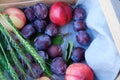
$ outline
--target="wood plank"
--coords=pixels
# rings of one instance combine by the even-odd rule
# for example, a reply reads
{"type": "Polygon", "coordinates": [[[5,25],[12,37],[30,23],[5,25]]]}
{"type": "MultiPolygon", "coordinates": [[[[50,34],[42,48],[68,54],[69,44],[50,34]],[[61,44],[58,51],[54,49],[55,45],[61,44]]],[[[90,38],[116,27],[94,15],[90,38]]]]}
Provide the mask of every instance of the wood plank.
{"type": "Polygon", "coordinates": [[[116,80],[120,80],[120,75],[119,75],[116,80]]]}
{"type": "Polygon", "coordinates": [[[51,4],[58,1],[62,1],[66,2],[70,4],[74,4],[78,1],[76,0],[31,0],[27,1],[29,0],[23,0],[25,1],[21,0],[23,1],[18,0],[16,0],[21,2],[15,2],[11,3],[11,2],[7,4],[6,3],[6,2],[1,3],[0,6],[0,7],[4,8],[13,7],[19,7],[23,6],[21,7],[31,6],[37,3],[41,2],[47,4],[51,4]]]}
{"type": "MultiPolygon", "coordinates": [[[[120,24],[117,16],[112,4],[111,0],[99,0],[100,4],[106,19],[111,33],[116,46],[119,53],[120,55],[120,24]]],[[[120,80],[120,74],[119,74],[116,80],[120,80]]],[[[120,5],[120,4],[119,3],[119,5],[120,5]]],[[[120,17],[120,14],[119,15],[120,17]]]]}
{"type": "Polygon", "coordinates": [[[113,5],[113,7],[116,13],[118,20],[119,18],[119,24],[120,22],[120,0],[111,0],[111,1],[113,5]]]}
{"type": "Polygon", "coordinates": [[[103,10],[103,12],[107,21],[109,28],[111,33],[116,46],[119,53],[120,55],[120,25],[117,17],[115,12],[113,8],[113,6],[111,2],[111,0],[99,0],[101,7],[103,10]]]}
{"type": "Polygon", "coordinates": [[[23,1],[21,0],[0,0],[0,4],[5,3],[16,2],[23,1]]]}

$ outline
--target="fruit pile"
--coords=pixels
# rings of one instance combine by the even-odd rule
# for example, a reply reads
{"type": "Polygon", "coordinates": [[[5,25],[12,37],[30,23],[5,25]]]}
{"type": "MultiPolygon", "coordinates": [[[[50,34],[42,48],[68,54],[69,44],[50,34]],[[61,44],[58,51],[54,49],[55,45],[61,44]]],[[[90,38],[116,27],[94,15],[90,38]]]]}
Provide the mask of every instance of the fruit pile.
{"type": "MultiPolygon", "coordinates": [[[[62,51],[61,44],[54,44],[52,40],[54,38],[60,34],[59,32],[59,28],[62,26],[66,25],[68,23],[72,20],[73,22],[73,27],[74,31],[78,33],[76,36],[76,41],[81,45],[85,46],[89,46],[90,42],[91,42],[91,38],[87,32],[87,27],[85,22],[86,14],[85,10],[79,5],[74,8],[74,9],[66,3],[64,2],[57,2],[52,5],[53,6],[48,7],[48,6],[42,3],[39,3],[33,6],[27,7],[20,10],[21,9],[15,8],[8,8],[6,11],[6,12],[10,17],[10,18],[13,23],[20,31],[23,37],[27,40],[31,42],[31,43],[37,51],[40,56],[44,59],[50,68],[50,69],[53,73],[53,74],[57,75],[57,77],[61,76],[65,76],[65,79],[63,80],[93,80],[94,78],[93,72],[92,71],[89,66],[85,65],[87,64],[82,63],[85,59],[84,57],[85,53],[85,49],[81,47],[73,47],[72,50],[69,61],[65,61],[65,60],[63,56],[64,53],[62,51]],[[73,17],[73,21],[72,19],[73,17]]],[[[31,64],[30,63],[33,72],[32,72],[26,68],[26,73],[31,77],[35,79],[40,78],[40,77],[42,78],[37,80],[50,80],[47,78],[41,76],[46,76],[40,67],[29,53],[26,53],[26,56],[29,60],[31,64]]],[[[23,66],[26,67],[26,65],[20,56],[20,60],[23,66]]],[[[19,41],[15,35],[16,34],[12,33],[14,38],[18,43],[19,41]]],[[[58,80],[58,78],[52,77],[51,80],[58,80]]],[[[19,73],[20,74],[17,69],[15,65],[14,67],[15,71],[19,73]]]]}

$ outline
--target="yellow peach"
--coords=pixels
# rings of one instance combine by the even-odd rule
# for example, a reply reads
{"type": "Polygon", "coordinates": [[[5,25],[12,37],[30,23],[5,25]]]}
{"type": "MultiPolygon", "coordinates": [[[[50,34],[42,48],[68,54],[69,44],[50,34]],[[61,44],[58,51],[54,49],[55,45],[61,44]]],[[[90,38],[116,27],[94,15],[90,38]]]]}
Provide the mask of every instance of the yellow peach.
{"type": "Polygon", "coordinates": [[[38,79],[35,80],[50,80],[48,77],[44,76],[42,77],[41,77],[38,79]]]}
{"type": "MultiPolygon", "coordinates": [[[[5,11],[5,13],[9,15],[10,18],[13,23],[17,28],[17,29],[21,29],[25,24],[26,23],[26,19],[25,15],[22,10],[21,10],[18,8],[13,7],[11,8],[7,8],[5,11]]],[[[10,29],[9,28],[9,30],[10,30],[10,29]]]]}

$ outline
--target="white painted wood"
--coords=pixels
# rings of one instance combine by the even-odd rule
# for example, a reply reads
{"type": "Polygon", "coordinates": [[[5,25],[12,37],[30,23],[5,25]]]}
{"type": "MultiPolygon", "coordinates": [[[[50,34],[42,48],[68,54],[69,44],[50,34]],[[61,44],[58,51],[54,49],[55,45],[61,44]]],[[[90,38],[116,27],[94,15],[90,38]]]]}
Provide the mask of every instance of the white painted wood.
{"type": "MultiPolygon", "coordinates": [[[[120,6],[120,3],[119,0],[115,0],[113,1],[114,3],[111,2],[111,0],[99,0],[101,6],[103,10],[103,12],[107,21],[109,28],[113,37],[113,39],[118,50],[118,51],[120,55],[120,25],[119,21],[120,19],[117,17],[120,16],[119,10],[120,12],[120,7],[118,8],[119,7],[115,6],[115,4],[119,6],[120,6]],[[115,2],[118,1],[118,3],[115,2]]],[[[120,76],[119,74],[116,80],[120,80],[120,76]]]]}
{"type": "Polygon", "coordinates": [[[115,12],[115,11],[111,2],[111,0],[99,0],[101,6],[103,10],[103,12],[107,21],[109,28],[113,37],[113,39],[115,43],[119,53],[120,55],[120,24],[115,12]]]}
{"type": "Polygon", "coordinates": [[[52,4],[54,2],[60,1],[64,1],[70,4],[74,4],[78,1],[76,0],[1,0],[3,1],[0,0],[0,7],[4,8],[13,7],[20,7],[31,6],[35,4],[40,2],[48,4],[52,4]],[[6,5],[6,3],[7,3],[7,4],[6,5]]]}

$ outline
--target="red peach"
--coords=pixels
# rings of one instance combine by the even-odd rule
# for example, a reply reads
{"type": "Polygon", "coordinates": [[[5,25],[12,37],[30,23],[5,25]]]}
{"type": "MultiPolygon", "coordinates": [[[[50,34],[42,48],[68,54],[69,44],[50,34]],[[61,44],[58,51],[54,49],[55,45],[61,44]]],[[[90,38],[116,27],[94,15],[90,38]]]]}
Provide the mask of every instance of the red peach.
{"type": "Polygon", "coordinates": [[[90,68],[90,67],[85,64],[81,63],[76,63],[72,64],[68,67],[66,71],[65,80],[94,80],[94,76],[93,72],[90,68]]]}
{"type": "Polygon", "coordinates": [[[50,12],[49,16],[51,21],[55,24],[59,26],[62,26],[68,23],[72,18],[72,9],[71,8],[67,3],[60,1],[61,2],[57,2],[52,5],[50,9],[50,12]]]}
{"type": "MultiPolygon", "coordinates": [[[[17,8],[13,7],[11,8],[7,8],[5,11],[6,14],[8,14],[11,20],[15,26],[19,29],[20,29],[24,26],[26,22],[26,18],[25,15],[22,10],[21,10],[17,8]]],[[[11,31],[11,30],[10,29],[10,31],[11,31]]]]}

